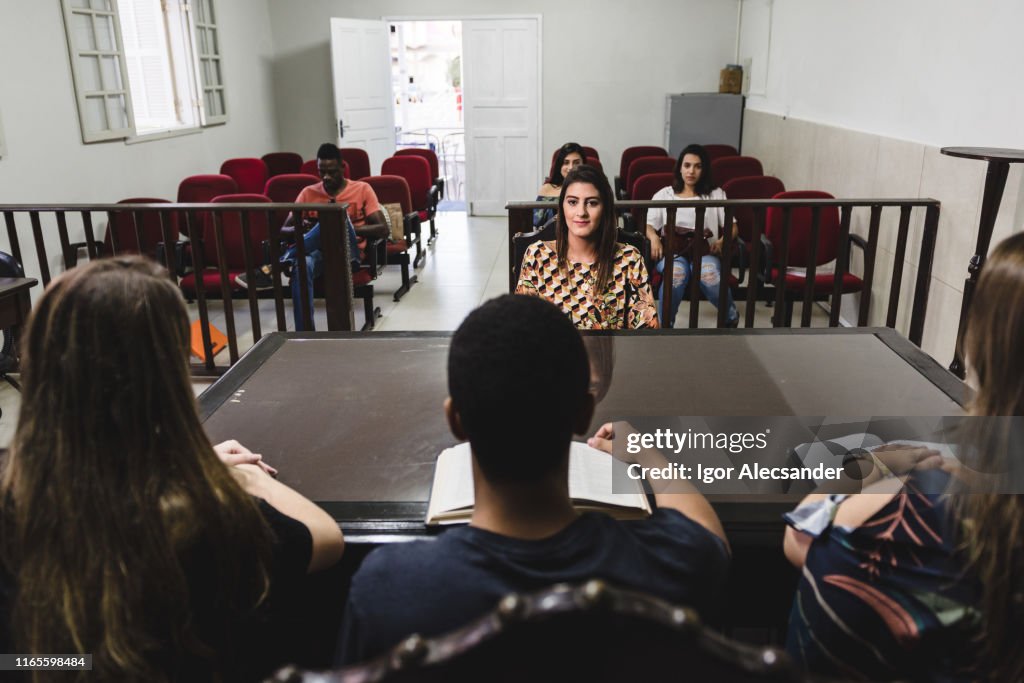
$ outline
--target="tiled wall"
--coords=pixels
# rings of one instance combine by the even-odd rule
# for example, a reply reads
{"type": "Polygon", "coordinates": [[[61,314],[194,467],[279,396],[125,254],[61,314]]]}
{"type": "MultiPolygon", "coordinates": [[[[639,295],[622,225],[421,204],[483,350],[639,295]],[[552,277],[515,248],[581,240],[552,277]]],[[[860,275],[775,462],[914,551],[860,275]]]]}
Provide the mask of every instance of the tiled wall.
{"type": "MultiPolygon", "coordinates": [[[[936,147],[750,110],[745,111],[742,152],[760,158],[767,174],[781,178],[788,190],[819,189],[841,198],[887,197],[892,198],[930,197],[942,203],[922,348],[945,366],[952,361],[968,260],[974,254],[986,166],[984,162],[945,156],[936,147]]],[[[887,310],[899,210],[889,209],[883,212],[871,305],[870,325],[884,325],[887,310]]],[[[1024,226],[1024,176],[1020,165],[1011,166],[993,237],[993,245],[1024,226]]],[[[897,329],[905,335],[908,330],[924,212],[916,209],[906,256],[897,329]]],[[[852,231],[867,235],[868,209],[859,209],[854,212],[852,231]]],[[[842,313],[845,320],[856,320],[857,295],[844,298],[842,313]]],[[[851,264],[854,273],[862,272],[862,262],[856,249],[851,264]]],[[[949,146],[960,144],[954,139],[949,146]]]]}

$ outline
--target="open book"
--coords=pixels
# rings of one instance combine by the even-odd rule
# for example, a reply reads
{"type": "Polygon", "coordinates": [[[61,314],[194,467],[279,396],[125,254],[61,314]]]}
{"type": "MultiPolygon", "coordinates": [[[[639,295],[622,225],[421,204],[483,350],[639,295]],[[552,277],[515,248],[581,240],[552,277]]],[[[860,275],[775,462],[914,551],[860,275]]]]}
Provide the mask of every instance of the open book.
{"type": "MultiPolygon", "coordinates": [[[[628,480],[636,489],[628,493],[612,493],[613,456],[580,442],[572,442],[570,452],[569,491],[575,508],[580,511],[603,511],[619,519],[638,519],[651,515],[651,508],[638,480],[628,480]]],[[[474,494],[472,478],[471,452],[469,442],[443,450],[437,459],[426,519],[428,525],[463,523],[468,522],[473,512],[474,494]]]]}

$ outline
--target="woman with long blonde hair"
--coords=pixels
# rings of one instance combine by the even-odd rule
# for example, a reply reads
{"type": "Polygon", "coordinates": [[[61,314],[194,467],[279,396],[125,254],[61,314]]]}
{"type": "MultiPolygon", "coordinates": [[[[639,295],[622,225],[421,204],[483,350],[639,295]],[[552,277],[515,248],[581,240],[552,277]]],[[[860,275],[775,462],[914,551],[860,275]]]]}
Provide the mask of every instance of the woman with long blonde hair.
{"type": "MultiPolygon", "coordinates": [[[[188,367],[189,324],[181,294],[163,269],[142,257],[117,257],[92,262],[55,278],[37,303],[23,336],[23,394],[16,434],[0,478],[0,648],[3,652],[93,654],[92,671],[81,674],[83,680],[205,681],[253,679],[277,663],[261,641],[268,601],[282,585],[337,562],[344,545],[338,527],[326,513],[270,476],[258,457],[234,441],[212,447],[199,420],[188,367]]],[[[33,680],[47,680],[56,674],[35,672],[33,680]]]]}

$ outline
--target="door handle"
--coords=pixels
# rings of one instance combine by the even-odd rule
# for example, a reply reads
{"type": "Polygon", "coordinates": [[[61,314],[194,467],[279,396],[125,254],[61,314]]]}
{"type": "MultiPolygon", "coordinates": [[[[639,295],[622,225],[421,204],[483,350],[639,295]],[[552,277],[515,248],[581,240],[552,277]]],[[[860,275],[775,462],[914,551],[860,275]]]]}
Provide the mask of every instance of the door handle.
{"type": "Polygon", "coordinates": [[[339,134],[339,138],[343,138],[344,136],[344,127],[343,120],[339,118],[338,124],[339,134]]]}

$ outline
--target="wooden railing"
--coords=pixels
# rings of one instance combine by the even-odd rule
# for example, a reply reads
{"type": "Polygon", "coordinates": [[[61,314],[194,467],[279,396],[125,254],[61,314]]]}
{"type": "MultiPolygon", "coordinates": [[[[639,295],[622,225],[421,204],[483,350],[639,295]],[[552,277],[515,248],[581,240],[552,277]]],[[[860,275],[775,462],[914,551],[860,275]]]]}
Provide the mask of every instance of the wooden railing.
{"type": "MultiPolygon", "coordinates": [[[[63,270],[74,267],[83,256],[91,259],[113,255],[105,253],[103,237],[97,237],[97,227],[105,220],[108,230],[117,215],[129,214],[136,244],[159,243],[159,248],[146,254],[160,260],[176,283],[190,273],[196,273],[194,295],[198,310],[205,361],[192,367],[196,375],[219,375],[240,358],[234,314],[234,296],[247,298],[254,343],[263,335],[258,300],[268,297],[251,286],[243,291],[233,288],[226,255],[225,218],[239,226],[246,277],[251,284],[256,270],[264,262],[271,264],[277,331],[287,331],[284,299],[291,299],[290,289],[281,285],[279,260],[282,252],[282,218],[290,211],[316,211],[320,216],[324,263],[324,284],[328,331],[351,331],[355,325],[352,304],[353,288],[349,246],[343,214],[346,204],[222,203],[189,204],[159,203],[153,204],[0,204],[6,226],[9,251],[31,274],[36,268],[44,286],[51,280],[51,267],[63,270]],[[223,302],[229,360],[228,365],[216,365],[212,351],[208,302],[218,298],[223,302]],[[215,268],[218,275],[219,293],[208,293],[201,274],[215,268]],[[47,236],[56,232],[61,255],[53,262],[47,250],[47,236]],[[204,240],[213,238],[217,262],[207,264],[204,240]],[[35,255],[24,253],[22,243],[27,234],[34,245],[35,255]],[[159,235],[148,234],[154,213],[159,225],[159,235]],[[266,226],[262,235],[254,236],[255,220],[266,226]],[[263,249],[267,258],[257,261],[252,254],[263,249]]],[[[309,290],[301,226],[294,233],[297,252],[292,277],[298,277],[303,311],[308,311],[313,292],[309,290]]],[[[114,255],[135,252],[134,245],[119,244],[124,237],[111,230],[110,246],[114,255]]]]}
{"type": "MultiPolygon", "coordinates": [[[[912,212],[916,209],[925,211],[908,337],[920,347],[924,327],[939,216],[940,203],[933,199],[867,199],[688,200],[616,201],[616,210],[623,214],[640,211],[639,230],[643,230],[647,209],[666,208],[666,225],[674,225],[677,209],[695,208],[697,235],[702,233],[707,209],[724,207],[725,225],[731,225],[737,209],[749,209],[753,216],[750,240],[755,245],[762,245],[768,207],[781,207],[783,230],[777,258],[765,265],[765,252],[761,247],[749,249],[749,277],[746,288],[745,327],[754,327],[755,304],[763,294],[774,295],[775,312],[773,326],[785,326],[783,307],[787,305],[785,281],[793,209],[808,208],[813,212],[806,278],[800,321],[802,327],[810,326],[815,286],[815,264],[821,240],[821,213],[824,208],[837,207],[840,213],[839,253],[836,262],[831,292],[829,326],[838,326],[840,321],[843,275],[849,272],[851,223],[854,209],[867,209],[869,213],[867,236],[864,240],[863,288],[857,319],[858,327],[868,324],[883,209],[899,210],[899,215],[885,325],[895,327],[900,303],[903,271],[907,253],[912,212]],[[776,270],[774,282],[769,276],[773,266],[776,270]]],[[[532,210],[552,208],[552,202],[508,202],[509,266],[509,287],[515,290],[513,235],[533,231],[532,210]]],[[[731,230],[721,233],[724,240],[721,256],[723,278],[730,272],[739,252],[731,230]]],[[[671,305],[672,259],[666,258],[662,279],[661,320],[668,320],[671,305]]],[[[689,328],[697,328],[700,302],[698,275],[689,280],[689,328]]],[[[665,255],[677,253],[678,238],[673,230],[667,230],[663,247],[665,255]]],[[[725,325],[727,287],[721,287],[717,321],[719,328],[725,325]]],[[[690,256],[695,264],[707,250],[706,241],[693,239],[690,256]]]]}

